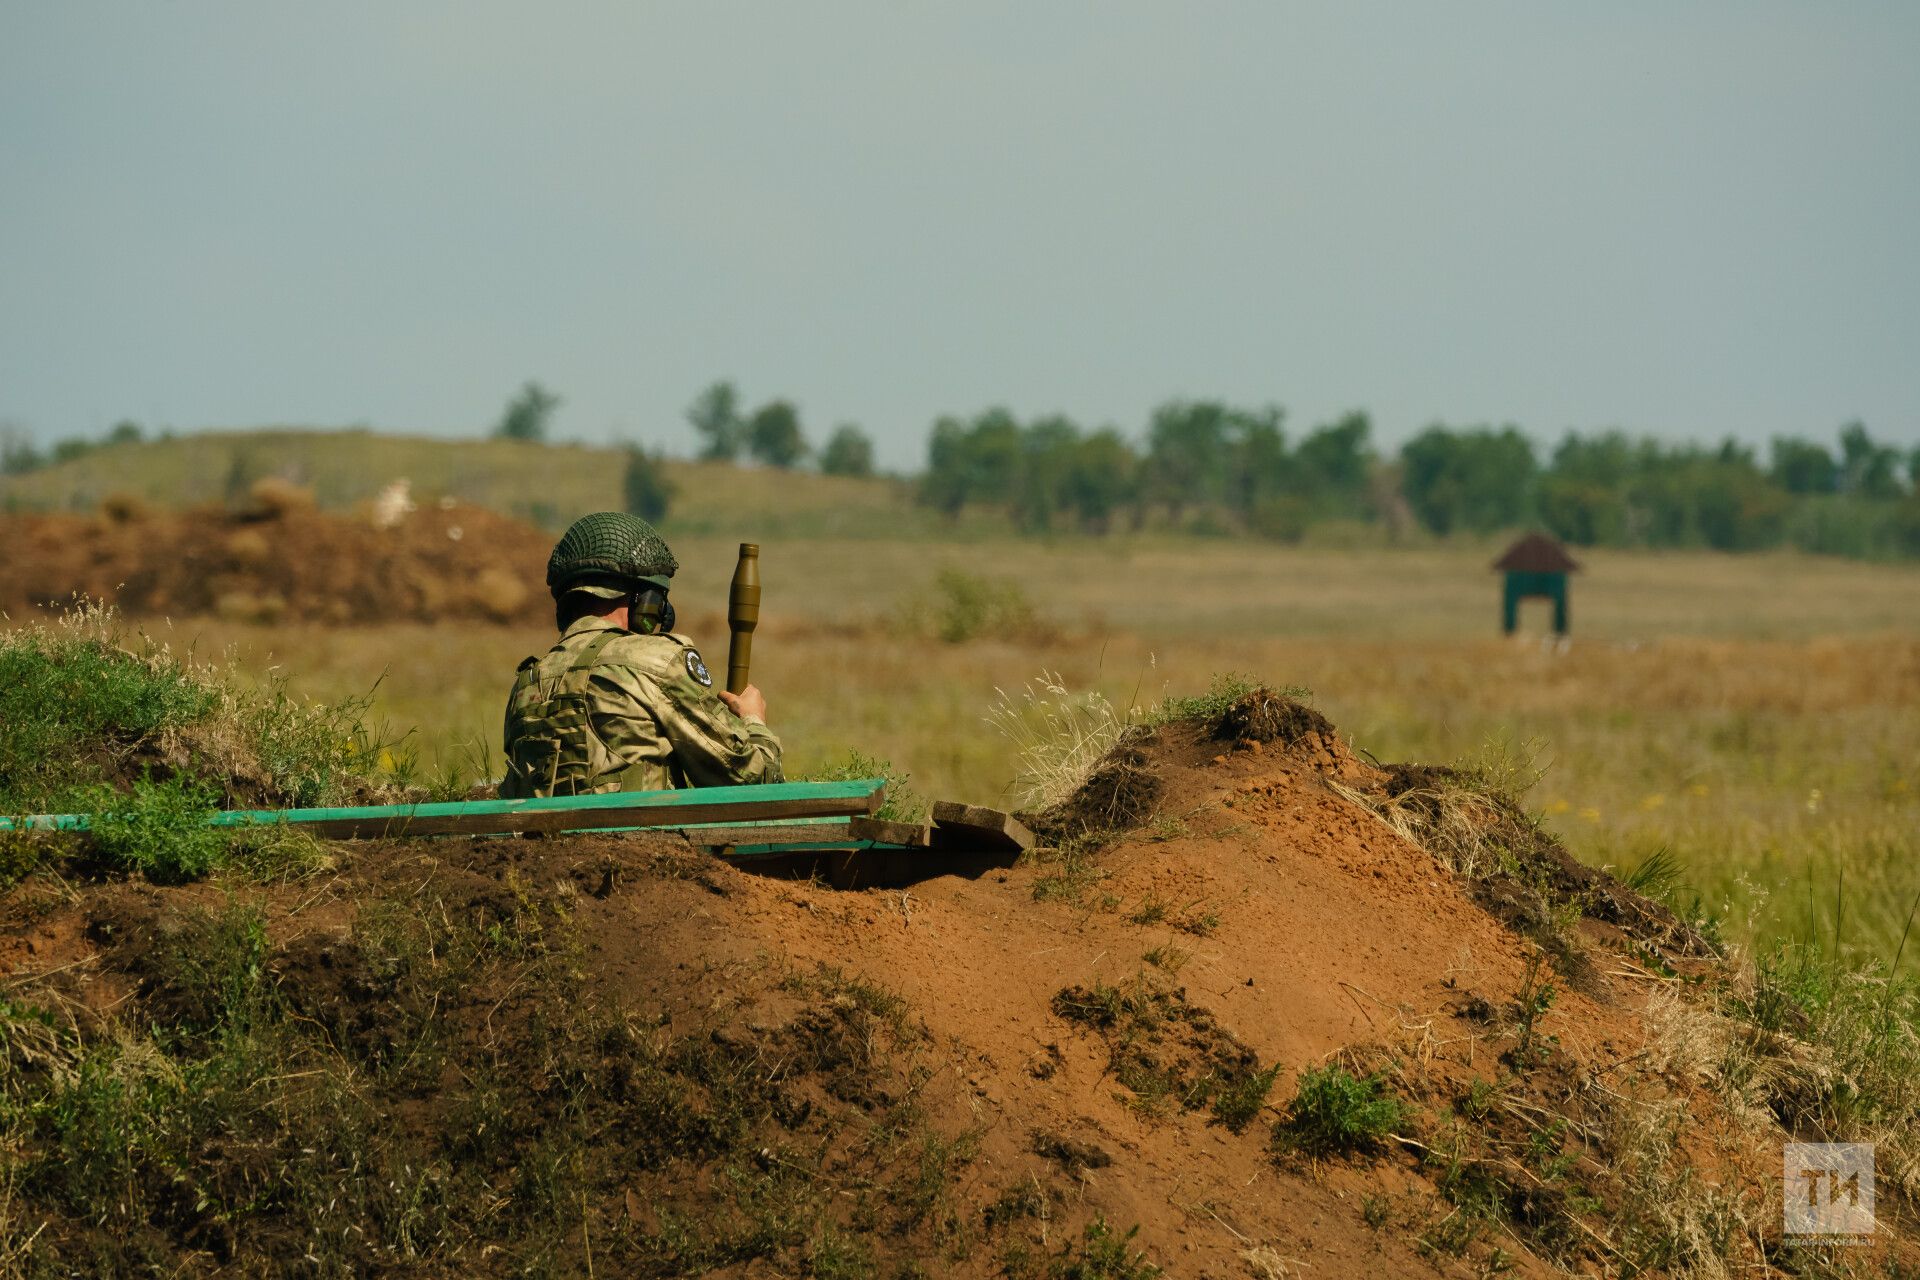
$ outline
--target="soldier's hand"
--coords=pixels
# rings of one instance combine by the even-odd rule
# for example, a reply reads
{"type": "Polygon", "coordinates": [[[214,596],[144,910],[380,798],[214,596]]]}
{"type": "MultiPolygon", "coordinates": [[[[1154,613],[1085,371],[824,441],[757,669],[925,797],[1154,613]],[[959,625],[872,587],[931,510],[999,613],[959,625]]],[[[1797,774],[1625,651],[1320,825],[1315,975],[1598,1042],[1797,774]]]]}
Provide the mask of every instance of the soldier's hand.
{"type": "Polygon", "coordinates": [[[767,716],[767,706],[765,698],[757,687],[749,683],[741,693],[737,694],[718,690],[718,696],[734,713],[744,718],[756,718],[765,723],[767,716]]]}

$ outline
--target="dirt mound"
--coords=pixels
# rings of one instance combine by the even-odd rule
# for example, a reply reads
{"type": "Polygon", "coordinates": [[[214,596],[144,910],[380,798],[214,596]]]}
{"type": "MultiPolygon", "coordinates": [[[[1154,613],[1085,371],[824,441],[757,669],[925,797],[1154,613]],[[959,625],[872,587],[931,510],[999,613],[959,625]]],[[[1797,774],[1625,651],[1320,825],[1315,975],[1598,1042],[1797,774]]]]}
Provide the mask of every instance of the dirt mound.
{"type": "Polygon", "coordinates": [[[1234,701],[1225,711],[1214,731],[1216,738],[1264,743],[1279,742],[1291,745],[1310,735],[1321,736],[1331,735],[1334,727],[1323,715],[1301,701],[1263,689],[1256,689],[1234,701]]]}
{"type": "Polygon", "coordinates": [[[1150,751],[1157,741],[1157,734],[1143,726],[1128,730],[1084,782],[1067,800],[1040,813],[1023,815],[1033,831],[1056,845],[1089,838],[1098,839],[1142,823],[1151,815],[1164,794],[1164,783],[1151,764],[1150,751]]]}
{"type": "Polygon", "coordinates": [[[523,624],[550,621],[552,605],[541,576],[552,536],[538,529],[463,503],[348,517],[316,511],[301,489],[264,481],[239,511],[157,512],[137,503],[110,504],[103,515],[0,515],[0,540],[9,550],[0,560],[0,609],[18,618],[32,610],[57,608],[80,595],[111,602],[128,616],[219,616],[246,621],[293,621],[339,624],[396,620],[468,620],[523,624]]]}
{"type": "MultiPolygon", "coordinates": [[[[1382,770],[1353,758],[1329,729],[1260,737],[1187,722],[1133,737],[1124,748],[1125,787],[1094,778],[1106,847],[1046,851],[1021,865],[854,892],[755,874],[654,836],[337,845],[334,871],[281,886],[22,883],[0,901],[6,1001],[13,1230],[46,1265],[247,1272],[1018,1277],[1229,1277],[1599,1273],[1716,1275],[1743,1265],[1804,1272],[1820,1260],[1780,1237],[1780,1146],[1818,1106],[1776,1113],[1729,1102],[1736,1056],[1783,1099],[1789,1053],[1728,1032],[1717,1002],[1734,979],[1648,903],[1544,866],[1495,815],[1484,828],[1488,865],[1544,902],[1558,945],[1509,920],[1431,835],[1476,820],[1467,778],[1382,770]],[[1440,795],[1425,828],[1407,816],[1415,792],[1440,795]]],[[[1882,1171],[1880,1232],[1861,1265],[1911,1266],[1904,1184],[1882,1171]]]]}

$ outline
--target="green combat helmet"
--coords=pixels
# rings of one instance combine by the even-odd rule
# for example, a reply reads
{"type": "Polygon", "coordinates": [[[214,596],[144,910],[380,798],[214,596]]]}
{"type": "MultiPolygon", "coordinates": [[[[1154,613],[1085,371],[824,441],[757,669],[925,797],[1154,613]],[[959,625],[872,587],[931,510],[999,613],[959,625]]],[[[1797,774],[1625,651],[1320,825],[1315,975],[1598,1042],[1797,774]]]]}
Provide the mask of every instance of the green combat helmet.
{"type": "Polygon", "coordinates": [[[665,593],[679,564],[662,537],[650,523],[628,513],[598,512],[581,517],[568,528],[551,553],[546,572],[547,583],[556,600],[569,591],[585,591],[610,599],[628,595],[648,584],[665,593]]]}

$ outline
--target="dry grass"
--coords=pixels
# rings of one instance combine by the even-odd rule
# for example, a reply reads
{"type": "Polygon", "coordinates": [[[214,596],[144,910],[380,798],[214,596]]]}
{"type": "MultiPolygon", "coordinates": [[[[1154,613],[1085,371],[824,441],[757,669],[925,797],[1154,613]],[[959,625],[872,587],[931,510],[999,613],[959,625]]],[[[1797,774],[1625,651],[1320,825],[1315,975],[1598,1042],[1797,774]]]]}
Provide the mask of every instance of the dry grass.
{"type": "MultiPolygon", "coordinates": [[[[1834,938],[1866,955],[1891,956],[1920,872],[1920,568],[1767,556],[1594,554],[1574,587],[1575,641],[1566,651],[1497,635],[1497,585],[1484,549],[1355,551],[1119,540],[1109,543],[771,541],[762,551],[767,597],[754,668],[796,772],[827,766],[853,749],[895,762],[929,795],[1018,803],[1022,763],[987,718],[1002,689],[1020,689],[1044,669],[1059,688],[1100,694],[1116,709],[1204,690],[1217,672],[1238,671],[1313,690],[1315,703],[1359,747],[1387,760],[1473,761],[1490,740],[1541,742],[1545,776],[1524,798],[1579,857],[1628,870],[1662,847],[1678,858],[1688,889],[1754,923],[1760,936],[1834,938]],[[948,568],[1017,579],[1062,640],[983,634],[959,645],[901,637],[892,620],[948,568]]],[[[328,631],[197,620],[173,626],[172,643],[210,654],[234,644],[255,673],[278,665],[302,691],[325,697],[377,689],[375,715],[414,735],[424,766],[474,774],[497,762],[501,702],[515,662],[551,642],[540,629],[404,626],[328,631]]],[[[727,645],[722,612],[733,538],[679,536],[681,626],[717,656],[727,645]]],[[[1904,956],[1908,972],[1920,967],[1919,944],[1904,956]]]]}
{"type": "Polygon", "coordinates": [[[986,719],[1010,744],[1015,771],[1013,790],[1021,809],[1045,809],[1064,801],[1082,785],[1136,717],[1137,707],[1122,714],[1102,692],[1075,693],[1062,684],[1057,676],[1043,671],[1037,682],[1027,684],[1017,697],[1001,690],[986,719]]]}

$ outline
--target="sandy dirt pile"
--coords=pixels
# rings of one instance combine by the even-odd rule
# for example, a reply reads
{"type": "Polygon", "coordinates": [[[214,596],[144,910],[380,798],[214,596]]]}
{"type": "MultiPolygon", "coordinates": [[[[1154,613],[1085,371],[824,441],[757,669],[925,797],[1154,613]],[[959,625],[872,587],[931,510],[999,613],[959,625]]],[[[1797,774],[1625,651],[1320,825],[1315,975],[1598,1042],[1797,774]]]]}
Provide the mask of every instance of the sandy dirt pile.
{"type": "MultiPolygon", "coordinates": [[[[1261,694],[1217,724],[1184,723],[1136,733],[1073,802],[1035,819],[1056,848],[1022,864],[862,891],[758,875],[654,837],[337,845],[333,872],[239,895],[262,923],[257,961],[289,1023],[355,1065],[357,1098],[290,1110],[277,1137],[229,1133],[202,1160],[206,1203],[265,1206],[227,1216],[185,1200],[139,1228],[154,1260],[275,1270],[318,1256],[348,1271],[503,1275],[529,1268],[625,1275],[1146,1277],[1353,1277],[1383,1275],[1727,1274],[1765,1261],[1796,1270],[1780,1232],[1780,1148],[1790,1107],[1734,1109],[1712,1085],[1728,1058],[1707,995],[1731,978],[1703,940],[1656,904],[1568,862],[1500,802],[1449,789],[1449,778],[1362,763],[1311,710],[1261,694]],[[1301,1080],[1335,1065],[1399,1107],[1385,1134],[1342,1146],[1301,1119],[1301,1080]],[[347,1204],[330,1220],[267,1190],[307,1176],[347,1204]],[[1445,831],[1450,866],[1395,830],[1445,831]],[[393,1197],[418,1201],[408,1246],[393,1197]],[[469,966],[435,979],[424,957],[469,966]]],[[[27,882],[6,898],[0,969],[43,974],[76,1020],[132,1004],[145,1016],[207,1022],[206,994],[171,976],[161,953],[232,908],[230,890],[114,884],[57,890],[27,882]]],[[[1901,1197],[1884,1171],[1877,1266],[1897,1251],[1901,1197]]],[[[44,1238],[77,1246],[99,1227],[63,1219],[44,1238]]]]}
{"type": "Polygon", "coordinates": [[[398,620],[482,620],[505,623],[537,623],[551,618],[551,602],[539,573],[553,539],[543,531],[474,506],[431,504],[416,509],[404,501],[350,515],[321,513],[300,488],[272,479],[260,482],[238,510],[155,511],[133,500],[109,501],[97,515],[0,515],[0,609],[16,617],[68,603],[76,594],[113,603],[127,616],[220,616],[239,621],[297,621],[336,624],[398,620]]]}

